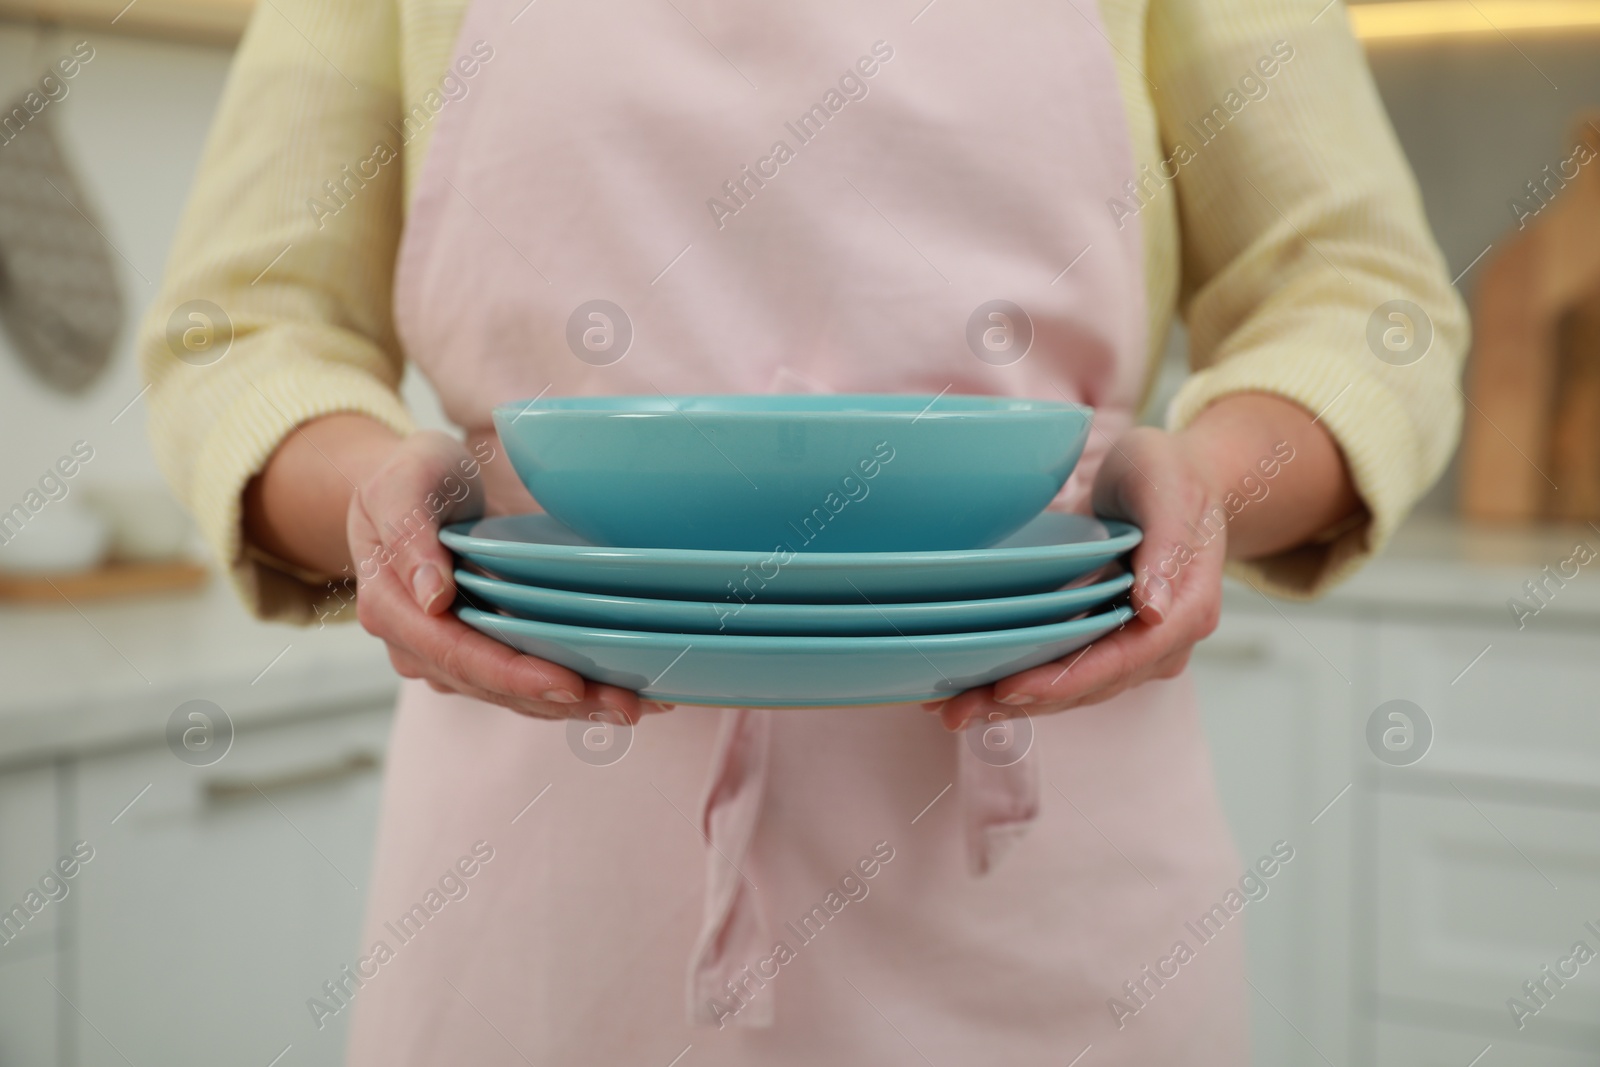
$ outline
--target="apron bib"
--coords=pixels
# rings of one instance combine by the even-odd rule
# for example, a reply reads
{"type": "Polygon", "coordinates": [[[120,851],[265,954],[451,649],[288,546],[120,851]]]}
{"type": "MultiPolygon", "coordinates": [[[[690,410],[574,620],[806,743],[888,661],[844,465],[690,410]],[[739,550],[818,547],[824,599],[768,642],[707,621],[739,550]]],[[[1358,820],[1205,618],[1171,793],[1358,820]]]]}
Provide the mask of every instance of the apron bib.
{"type": "MultiPolygon", "coordinates": [[[[449,417],[475,438],[491,435],[494,405],[537,395],[780,392],[990,393],[1070,400],[1095,406],[1097,427],[1058,505],[1086,510],[1089,486],[1111,440],[1129,423],[1146,374],[1146,315],[1139,220],[1119,227],[1105,206],[1135,174],[1112,57],[1093,5],[937,2],[920,13],[846,0],[764,5],[726,0],[473,1],[454,54],[480,60],[468,94],[443,110],[413,196],[397,268],[394,311],[405,352],[434,385],[449,417]]],[[[664,776],[691,759],[705,776],[699,810],[683,812],[704,839],[705,882],[698,936],[687,954],[689,1016],[695,1023],[760,1031],[774,1024],[779,981],[752,992],[750,967],[783,933],[747,867],[777,868],[802,851],[809,826],[785,801],[806,785],[784,783],[807,745],[825,762],[840,730],[888,731],[887,765],[905,739],[956,786],[957,816],[923,820],[952,828],[969,872],[984,875],[1039,810],[1039,753],[1002,768],[984,760],[965,737],[933,736],[921,711],[849,709],[825,714],[681,709],[638,728],[691,755],[657,765],[664,776]]],[[[380,871],[410,764],[413,785],[465,759],[466,725],[448,739],[420,717],[459,719],[469,702],[407,686],[395,745],[410,744],[415,763],[393,758],[380,871]],[[416,752],[409,721],[430,734],[431,762],[416,752]]],[[[552,760],[566,759],[563,725],[518,722],[498,709],[483,709],[507,730],[538,731],[552,760]]],[[[1133,704],[1192,718],[1192,702],[1145,691],[1133,704]]],[[[1219,856],[1229,852],[1212,804],[1202,819],[1219,856]]],[[[606,773],[645,775],[646,753],[606,773]]],[[[1206,763],[1196,729],[1180,759],[1206,763]]],[[[510,479],[507,464],[489,464],[489,477],[510,479]]]]}

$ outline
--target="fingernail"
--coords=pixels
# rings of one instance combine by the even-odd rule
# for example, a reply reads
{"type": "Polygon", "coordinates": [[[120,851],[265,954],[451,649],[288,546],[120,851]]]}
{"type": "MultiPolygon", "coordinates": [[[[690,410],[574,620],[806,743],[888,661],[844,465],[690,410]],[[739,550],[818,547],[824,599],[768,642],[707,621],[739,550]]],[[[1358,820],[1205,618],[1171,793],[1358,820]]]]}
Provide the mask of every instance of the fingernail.
{"type": "Polygon", "coordinates": [[[423,563],[416,568],[412,577],[412,587],[416,601],[423,610],[428,610],[444,590],[444,575],[438,567],[431,563],[423,563]]]}
{"type": "Polygon", "coordinates": [[[564,704],[578,703],[581,698],[567,689],[555,689],[543,693],[542,697],[545,701],[564,704]]]}
{"type": "Polygon", "coordinates": [[[1165,620],[1169,613],[1172,597],[1171,586],[1165,583],[1161,583],[1144,595],[1144,615],[1147,621],[1154,623],[1159,623],[1165,620]]]}
{"type": "Polygon", "coordinates": [[[1020,706],[1034,703],[1038,700],[1034,695],[1024,692],[1015,692],[995,697],[997,703],[1013,706],[1020,706]]]}
{"type": "Polygon", "coordinates": [[[922,710],[929,713],[934,713],[940,710],[946,702],[944,701],[932,701],[926,702],[921,705],[922,710]]]}
{"type": "Polygon", "coordinates": [[[631,714],[620,706],[601,703],[600,708],[600,714],[603,720],[610,721],[618,721],[630,725],[634,725],[639,717],[637,713],[631,714]]]}

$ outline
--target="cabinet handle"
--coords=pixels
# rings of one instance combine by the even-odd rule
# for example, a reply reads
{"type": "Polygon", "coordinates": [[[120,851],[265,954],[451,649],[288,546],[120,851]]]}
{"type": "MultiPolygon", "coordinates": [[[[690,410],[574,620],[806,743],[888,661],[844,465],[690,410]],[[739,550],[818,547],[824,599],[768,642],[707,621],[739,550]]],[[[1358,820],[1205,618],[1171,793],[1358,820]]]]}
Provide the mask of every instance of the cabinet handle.
{"type": "Polygon", "coordinates": [[[1272,659],[1272,648],[1264,641],[1249,641],[1205,640],[1194,646],[1194,654],[1203,660],[1239,665],[1255,665],[1264,663],[1272,659]]]}
{"type": "Polygon", "coordinates": [[[221,803],[254,797],[261,793],[331,783],[377,770],[381,764],[379,757],[372,751],[359,751],[351,753],[336,761],[287,771],[271,777],[260,779],[237,777],[213,777],[204,782],[202,788],[207,803],[221,803]]]}

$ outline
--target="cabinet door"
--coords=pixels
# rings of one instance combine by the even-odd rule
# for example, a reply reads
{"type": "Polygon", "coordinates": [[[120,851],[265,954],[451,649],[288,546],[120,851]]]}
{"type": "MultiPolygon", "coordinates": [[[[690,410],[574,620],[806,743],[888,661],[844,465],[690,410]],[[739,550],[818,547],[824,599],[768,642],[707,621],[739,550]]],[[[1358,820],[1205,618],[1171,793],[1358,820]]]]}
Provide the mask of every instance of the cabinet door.
{"type": "Polygon", "coordinates": [[[53,880],[41,887],[41,879],[57,873],[53,867],[60,855],[55,767],[50,765],[0,771],[0,914],[5,926],[0,951],[0,1065],[49,1065],[58,1062],[57,1028],[62,996],[50,985],[62,986],[58,950],[68,908],[73,904],[75,880],[53,880]],[[38,893],[33,902],[50,901],[30,915],[25,902],[30,891],[38,893]],[[27,919],[8,914],[20,904],[27,919]]]}
{"type": "Polygon", "coordinates": [[[1259,613],[1228,610],[1217,633],[1197,647],[1192,663],[1221,798],[1244,864],[1251,864],[1280,840],[1291,843],[1296,856],[1270,883],[1269,895],[1246,911],[1256,1063],[1291,1065],[1347,1062],[1350,1044],[1350,897],[1352,786],[1350,727],[1357,679],[1353,622],[1315,618],[1289,607],[1287,619],[1262,603],[1259,613]]]}
{"type": "Polygon", "coordinates": [[[1378,904],[1378,982],[1386,1013],[1451,1010],[1472,1019],[1486,1040],[1525,1040],[1583,1048],[1600,1055],[1600,812],[1509,805],[1451,790],[1438,796],[1384,795],[1379,800],[1379,867],[1383,874],[1378,904]],[[1596,956],[1585,964],[1570,957],[1580,941],[1596,956]],[[1535,1001],[1524,988],[1524,983],[1544,981],[1545,989],[1535,1001]],[[1533,1011],[1514,1015],[1508,1002],[1514,998],[1533,1011]]]}
{"type": "Polygon", "coordinates": [[[1433,747],[1421,762],[1387,777],[1400,784],[1417,777],[1497,781],[1558,800],[1563,793],[1590,805],[1600,800],[1600,660],[1600,629],[1579,630],[1566,617],[1541,615],[1528,620],[1525,630],[1517,631],[1508,616],[1504,625],[1467,625],[1387,623],[1378,629],[1378,671],[1382,699],[1403,698],[1417,703],[1433,722],[1433,747]]]}
{"type": "Polygon", "coordinates": [[[163,745],[81,761],[75,787],[78,833],[96,852],[79,881],[75,978],[81,1015],[74,1015],[78,1061],[83,1065],[269,1063],[292,1046],[284,1064],[340,1064],[348,1012],[317,1030],[305,1004],[356,952],[378,807],[380,764],[390,719],[388,709],[364,712],[241,733],[219,763],[200,769],[181,762],[163,745]]]}

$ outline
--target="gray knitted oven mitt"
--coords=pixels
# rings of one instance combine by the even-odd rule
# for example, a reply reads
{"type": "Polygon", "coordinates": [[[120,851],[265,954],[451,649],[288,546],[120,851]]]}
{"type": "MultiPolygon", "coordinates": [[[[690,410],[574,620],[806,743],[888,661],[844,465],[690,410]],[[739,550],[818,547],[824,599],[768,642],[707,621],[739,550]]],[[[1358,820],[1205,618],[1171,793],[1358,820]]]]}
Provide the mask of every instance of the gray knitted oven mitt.
{"type": "Polygon", "coordinates": [[[64,156],[54,128],[52,107],[31,116],[19,97],[0,114],[7,122],[0,133],[0,324],[24,362],[47,384],[67,394],[84,391],[105,370],[122,327],[124,308],[108,246],[91,219],[87,201],[64,156]],[[17,118],[28,117],[18,129],[17,118]]]}

